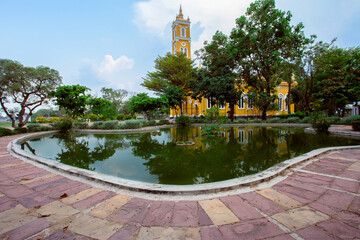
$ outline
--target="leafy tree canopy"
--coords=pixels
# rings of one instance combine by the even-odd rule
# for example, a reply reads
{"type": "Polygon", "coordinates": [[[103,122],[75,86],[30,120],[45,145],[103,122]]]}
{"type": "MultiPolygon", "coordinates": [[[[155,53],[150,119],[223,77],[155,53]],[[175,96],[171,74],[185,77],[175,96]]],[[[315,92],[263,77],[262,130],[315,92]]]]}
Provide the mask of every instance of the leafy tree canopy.
{"type": "Polygon", "coordinates": [[[60,108],[64,109],[67,114],[72,118],[74,119],[77,117],[81,116],[85,113],[86,109],[86,106],[88,102],[89,96],[84,93],[90,89],[84,86],[76,85],[64,85],[66,86],[61,86],[56,89],[57,90],[53,92],[53,96],[55,97],[55,104],[59,106],[60,108]]]}
{"type": "Polygon", "coordinates": [[[112,102],[106,99],[100,98],[90,98],[89,100],[90,110],[92,113],[98,115],[98,116],[101,115],[106,119],[114,119],[116,115],[116,111],[112,102]]]}
{"type": "Polygon", "coordinates": [[[130,111],[134,113],[136,112],[141,113],[139,112],[144,112],[146,115],[148,120],[150,120],[152,111],[153,111],[162,107],[166,107],[168,103],[168,101],[166,97],[162,96],[158,98],[150,97],[145,93],[141,93],[130,98],[130,111]]]}
{"type": "Polygon", "coordinates": [[[185,95],[187,92],[187,83],[191,77],[191,74],[194,69],[193,65],[193,61],[187,58],[185,54],[181,53],[174,54],[168,53],[163,57],[159,56],[155,61],[155,71],[147,73],[146,77],[143,77],[144,81],[141,85],[148,89],[153,91],[157,94],[162,94],[166,92],[167,87],[171,85],[181,87],[185,90],[185,95]]]}
{"type": "Polygon", "coordinates": [[[235,105],[240,98],[242,93],[240,85],[238,85],[233,72],[234,68],[234,62],[232,56],[230,55],[227,36],[221,32],[217,31],[210,43],[205,42],[205,47],[197,52],[203,64],[203,68],[197,72],[194,73],[194,78],[189,81],[189,86],[192,92],[193,92],[192,97],[201,101],[201,98],[204,97],[212,100],[213,103],[217,102],[223,104],[226,102],[230,104],[230,119],[233,120],[235,105]]]}
{"type": "Polygon", "coordinates": [[[303,32],[303,24],[299,24],[295,26],[290,25],[291,17],[291,12],[286,13],[275,8],[275,0],[257,0],[247,9],[246,15],[236,19],[236,26],[232,31],[230,37],[231,54],[235,59],[238,67],[240,78],[245,81],[249,91],[253,91],[259,100],[254,102],[258,103],[257,107],[262,111],[262,118],[266,120],[266,112],[271,104],[276,100],[276,88],[281,82],[277,75],[282,66],[287,59],[293,59],[296,55],[294,51],[301,50],[308,41],[303,32]]]}
{"type": "Polygon", "coordinates": [[[103,100],[104,99],[110,101],[113,105],[117,113],[119,113],[121,108],[122,102],[123,104],[123,99],[128,95],[128,91],[127,91],[123,89],[117,89],[107,88],[103,87],[101,90],[103,100]]]}
{"type": "Polygon", "coordinates": [[[49,99],[51,93],[56,87],[60,85],[62,81],[58,71],[55,70],[48,67],[40,66],[35,68],[31,67],[25,67],[19,62],[6,59],[0,59],[0,103],[7,116],[11,119],[13,128],[14,127],[18,118],[18,127],[23,127],[29,120],[35,109],[45,103],[47,99],[49,99]]]}

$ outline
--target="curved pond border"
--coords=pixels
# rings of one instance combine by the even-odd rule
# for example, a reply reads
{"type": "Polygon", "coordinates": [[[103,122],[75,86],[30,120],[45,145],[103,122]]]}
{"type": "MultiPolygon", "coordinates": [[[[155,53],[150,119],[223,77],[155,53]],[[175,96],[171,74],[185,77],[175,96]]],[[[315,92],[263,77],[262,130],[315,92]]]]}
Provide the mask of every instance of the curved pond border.
{"type": "MultiPolygon", "coordinates": [[[[21,149],[20,145],[24,142],[31,139],[42,136],[50,135],[58,131],[51,131],[32,134],[21,137],[9,143],[7,150],[16,156],[28,159],[67,174],[80,177],[110,186],[132,191],[139,192],[156,194],[181,195],[191,195],[216,193],[234,190],[244,187],[250,187],[270,180],[281,175],[287,170],[297,165],[332,151],[352,149],[359,149],[360,145],[354,146],[330,147],[313,150],[294,158],[286,160],[271,167],[264,171],[254,174],[238,178],[223,181],[193,185],[169,185],[148,183],[137,181],[124,179],[95,172],[63,164],[51,159],[36,156],[21,149]]],[[[97,133],[135,133],[153,131],[157,129],[172,127],[168,125],[166,126],[156,127],[144,129],[128,130],[81,130],[76,132],[97,133]]],[[[279,124],[252,124],[251,126],[280,126],[279,124]]],[[[297,127],[300,125],[294,124],[280,125],[283,126],[293,126],[297,127]]],[[[229,126],[250,126],[243,124],[228,125],[229,126]]],[[[355,135],[360,136],[360,133],[355,135]]]]}

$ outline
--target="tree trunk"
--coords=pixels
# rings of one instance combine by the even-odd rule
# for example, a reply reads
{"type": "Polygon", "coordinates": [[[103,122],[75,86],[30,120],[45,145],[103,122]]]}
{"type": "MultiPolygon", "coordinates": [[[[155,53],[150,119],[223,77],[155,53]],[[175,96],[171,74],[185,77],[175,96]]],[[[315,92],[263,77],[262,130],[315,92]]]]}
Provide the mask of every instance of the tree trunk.
{"type": "Polygon", "coordinates": [[[262,114],[261,119],[265,121],[267,118],[267,113],[266,115],[267,111],[267,107],[264,107],[262,111],[262,114]]]}
{"type": "Polygon", "coordinates": [[[229,113],[229,117],[232,123],[234,120],[234,118],[235,104],[233,103],[228,104],[230,105],[230,111],[227,113],[229,113]]]}

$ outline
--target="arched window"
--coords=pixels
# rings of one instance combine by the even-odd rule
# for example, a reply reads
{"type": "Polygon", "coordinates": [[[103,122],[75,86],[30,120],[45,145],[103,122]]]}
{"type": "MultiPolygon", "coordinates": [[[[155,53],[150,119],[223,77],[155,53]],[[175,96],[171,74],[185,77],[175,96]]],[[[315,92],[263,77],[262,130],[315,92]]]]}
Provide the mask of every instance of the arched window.
{"type": "Polygon", "coordinates": [[[188,56],[187,49],[188,48],[180,48],[180,52],[186,54],[184,55],[188,56]]]}
{"type": "Polygon", "coordinates": [[[186,37],[186,29],[185,28],[181,28],[181,35],[182,37],[186,37]]]}
{"type": "Polygon", "coordinates": [[[285,102],[285,111],[288,111],[288,106],[289,108],[288,103],[288,97],[286,93],[284,100],[285,102]]]}
{"type": "Polygon", "coordinates": [[[283,103],[284,95],[280,93],[279,95],[278,102],[279,107],[279,111],[283,111],[283,103]]]}
{"type": "Polygon", "coordinates": [[[238,109],[244,109],[244,99],[245,98],[241,97],[238,103],[238,109]]]}

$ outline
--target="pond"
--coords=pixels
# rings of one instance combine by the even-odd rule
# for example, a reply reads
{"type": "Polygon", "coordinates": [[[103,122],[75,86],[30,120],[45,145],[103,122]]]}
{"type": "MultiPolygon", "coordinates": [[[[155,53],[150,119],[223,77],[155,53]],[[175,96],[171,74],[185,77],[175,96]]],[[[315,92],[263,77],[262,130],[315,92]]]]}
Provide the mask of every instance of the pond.
{"type": "Polygon", "coordinates": [[[95,134],[79,133],[63,134],[59,133],[29,140],[22,144],[21,148],[36,155],[56,160],[61,163],[122,178],[150,183],[171,184],[179,185],[208,183],[236,178],[260,172],[278,163],[318,148],[334,146],[359,145],[360,139],[332,136],[305,134],[303,128],[253,127],[232,127],[220,129],[220,134],[216,137],[210,137],[202,136],[200,127],[188,127],[184,128],[174,127],[153,132],[125,134],[95,134]]]}

